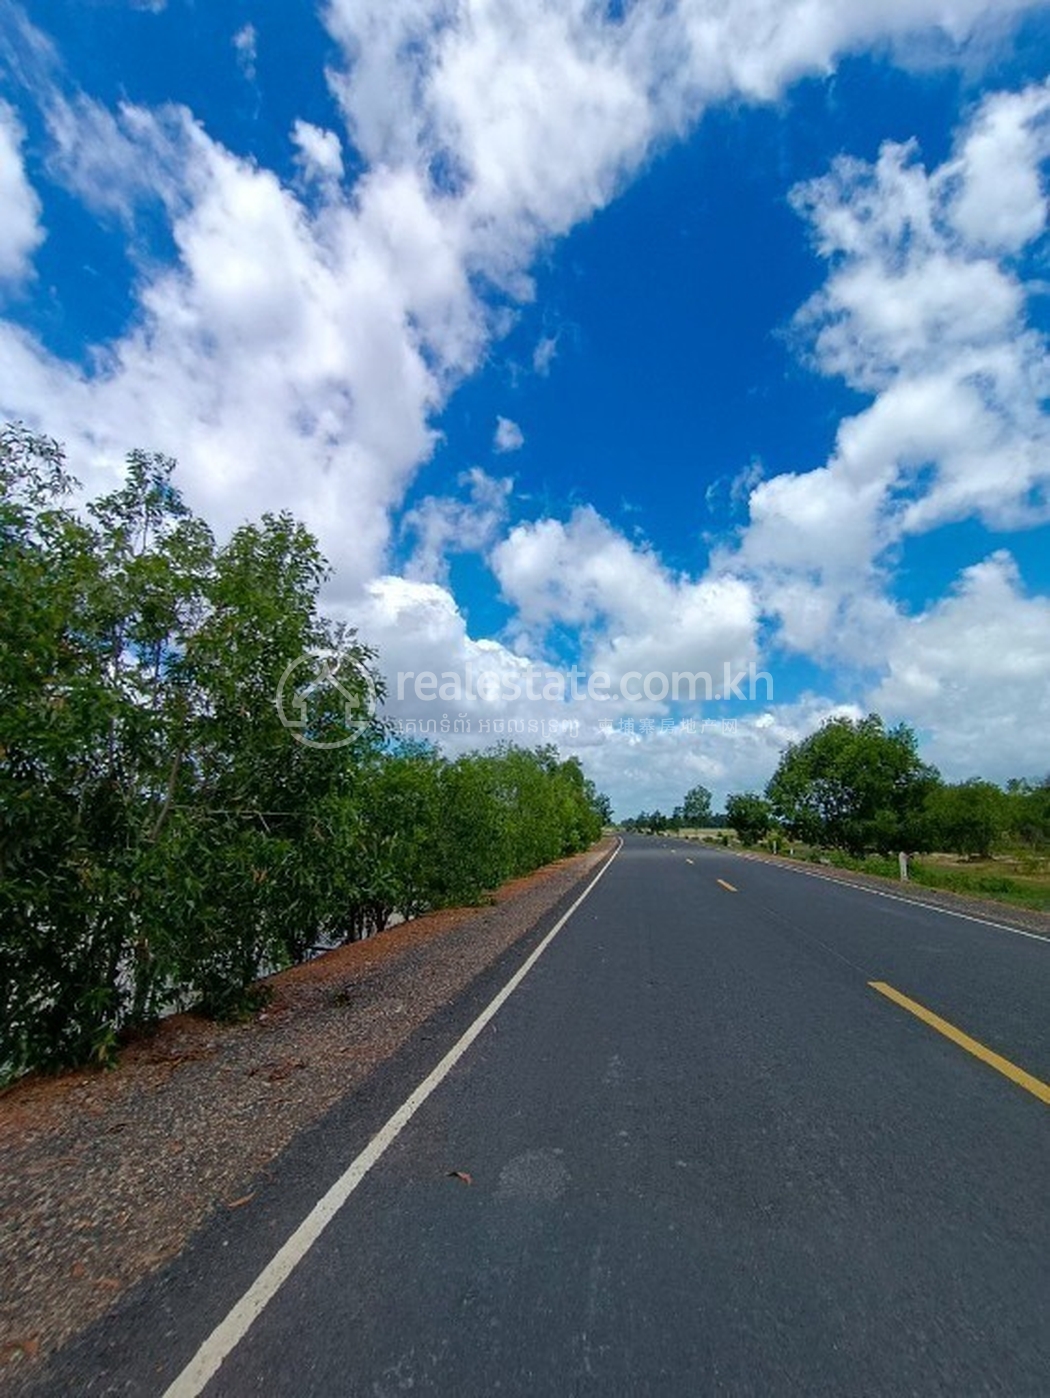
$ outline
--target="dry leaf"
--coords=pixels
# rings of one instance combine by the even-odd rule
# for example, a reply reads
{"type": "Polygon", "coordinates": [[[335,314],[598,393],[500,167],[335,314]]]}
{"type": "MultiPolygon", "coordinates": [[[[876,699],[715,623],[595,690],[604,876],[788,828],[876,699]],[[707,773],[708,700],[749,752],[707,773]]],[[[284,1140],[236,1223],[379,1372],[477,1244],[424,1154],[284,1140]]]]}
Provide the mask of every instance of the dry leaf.
{"type": "Polygon", "coordinates": [[[235,1200],[227,1203],[227,1207],[232,1210],[242,1207],[251,1201],[255,1196],[255,1191],[246,1195],[242,1196],[235,1200]]]}
{"type": "Polygon", "coordinates": [[[448,1177],[457,1179],[469,1186],[473,1184],[472,1176],[467,1172],[456,1170],[448,1171],[448,1177]]]}
{"type": "Polygon", "coordinates": [[[40,1339],[38,1335],[34,1335],[21,1340],[17,1340],[6,1343],[0,1348],[0,1361],[5,1363],[20,1355],[27,1359],[33,1360],[38,1356],[40,1349],[40,1339]]]}

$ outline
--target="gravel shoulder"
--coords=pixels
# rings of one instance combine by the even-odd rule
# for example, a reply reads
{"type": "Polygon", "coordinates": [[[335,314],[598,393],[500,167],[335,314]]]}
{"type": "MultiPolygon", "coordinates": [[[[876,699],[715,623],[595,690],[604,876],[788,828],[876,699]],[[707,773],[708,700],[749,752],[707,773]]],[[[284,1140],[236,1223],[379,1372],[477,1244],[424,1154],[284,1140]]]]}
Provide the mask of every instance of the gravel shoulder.
{"type": "Polygon", "coordinates": [[[749,851],[739,857],[759,860],[793,870],[801,874],[859,885],[909,901],[936,907],[967,916],[1050,937],[1050,915],[987,898],[963,895],[944,890],[935,889],[916,883],[902,883],[897,880],[840,868],[830,865],[817,865],[786,857],[749,851]]]}
{"type": "Polygon", "coordinates": [[[250,1206],[252,1182],[289,1142],[352,1090],[529,931],[602,861],[616,843],[610,837],[586,852],[501,887],[490,906],[432,913],[269,978],[274,997],[264,1011],[241,1025],[219,1025],[187,1015],[174,1016],[124,1050],[115,1069],[29,1078],[0,1093],[0,1387],[20,1388],[57,1347],[105,1314],[128,1288],[178,1253],[209,1213],[250,1206]]]}

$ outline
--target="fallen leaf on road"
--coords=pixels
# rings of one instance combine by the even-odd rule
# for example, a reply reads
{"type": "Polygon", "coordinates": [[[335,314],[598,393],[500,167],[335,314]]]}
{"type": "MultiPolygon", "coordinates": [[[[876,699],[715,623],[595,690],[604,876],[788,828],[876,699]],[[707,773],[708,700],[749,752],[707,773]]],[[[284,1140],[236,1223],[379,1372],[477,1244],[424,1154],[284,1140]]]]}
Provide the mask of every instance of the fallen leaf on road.
{"type": "Polygon", "coordinates": [[[471,1175],[467,1172],[456,1170],[448,1171],[448,1177],[457,1179],[469,1186],[473,1183],[471,1175]]]}
{"type": "Polygon", "coordinates": [[[6,1343],[0,1348],[0,1362],[6,1363],[20,1355],[28,1359],[34,1359],[38,1356],[40,1348],[40,1337],[35,1335],[27,1338],[6,1343]]]}
{"type": "Polygon", "coordinates": [[[242,1196],[235,1200],[227,1203],[227,1207],[232,1210],[243,1206],[250,1202],[255,1196],[255,1191],[246,1195],[242,1196]]]}

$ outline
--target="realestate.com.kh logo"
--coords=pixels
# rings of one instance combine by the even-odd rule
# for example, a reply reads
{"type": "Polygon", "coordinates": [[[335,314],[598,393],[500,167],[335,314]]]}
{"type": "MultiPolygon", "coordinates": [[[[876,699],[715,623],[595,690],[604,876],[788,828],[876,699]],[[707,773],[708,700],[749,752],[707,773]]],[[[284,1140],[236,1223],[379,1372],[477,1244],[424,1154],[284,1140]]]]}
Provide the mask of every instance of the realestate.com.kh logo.
{"type": "Polygon", "coordinates": [[[302,655],[287,666],[278,685],[275,702],[280,721],[296,741],[314,749],[333,749],[345,746],[374,726],[377,697],[374,681],[367,671],[355,669],[351,683],[339,678],[341,658],[337,653],[302,655]],[[334,712],[341,706],[342,718],[333,723],[334,712]]]}

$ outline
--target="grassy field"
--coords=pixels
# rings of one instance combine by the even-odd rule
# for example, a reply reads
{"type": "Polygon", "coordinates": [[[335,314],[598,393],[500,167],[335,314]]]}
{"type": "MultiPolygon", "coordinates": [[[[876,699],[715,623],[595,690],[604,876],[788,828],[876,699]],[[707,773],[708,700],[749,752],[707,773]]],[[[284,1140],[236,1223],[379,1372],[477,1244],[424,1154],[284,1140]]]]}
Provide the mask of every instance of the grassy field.
{"type": "MultiPolygon", "coordinates": [[[[1050,912],[1050,860],[1022,853],[1003,853],[987,859],[971,859],[953,855],[935,853],[909,861],[909,877],[912,882],[923,886],[1006,903],[1042,912],[1050,912]]],[[[825,859],[834,866],[897,879],[899,872],[897,857],[870,856],[856,859],[836,850],[820,854],[795,846],[794,858],[803,859],[825,859]]]]}

